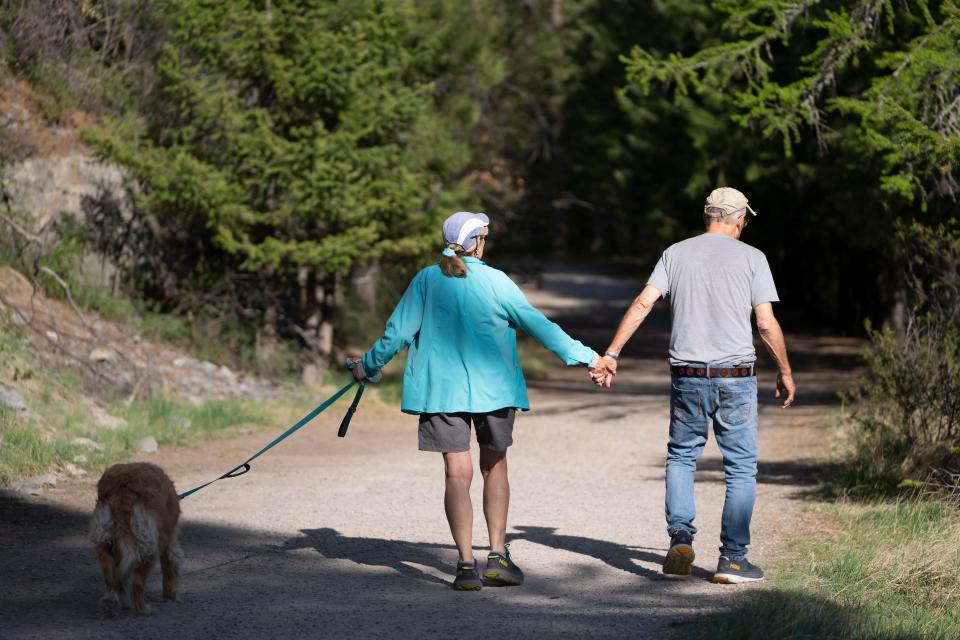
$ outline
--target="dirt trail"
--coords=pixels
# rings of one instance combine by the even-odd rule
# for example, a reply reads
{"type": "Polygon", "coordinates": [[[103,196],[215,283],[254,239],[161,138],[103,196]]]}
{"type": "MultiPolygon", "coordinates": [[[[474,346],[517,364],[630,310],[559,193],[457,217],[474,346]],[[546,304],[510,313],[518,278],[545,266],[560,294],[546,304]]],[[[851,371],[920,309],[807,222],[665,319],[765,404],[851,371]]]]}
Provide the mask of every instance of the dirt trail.
{"type": "MultiPolygon", "coordinates": [[[[253,473],[211,487],[185,500],[182,538],[187,561],[179,603],[159,603],[159,575],[154,574],[147,595],[157,611],[154,616],[100,621],[94,612],[101,582],[84,532],[93,501],[93,481],[75,483],[29,503],[0,505],[0,624],[5,638],[218,638],[593,637],[659,638],[684,635],[682,622],[724,606],[753,587],[715,586],[708,581],[716,563],[723,484],[719,455],[711,439],[697,475],[698,527],[696,572],[691,579],[664,578],[659,570],[667,544],[663,520],[663,462],[667,432],[666,311],[658,310],[628,348],[615,389],[607,392],[591,388],[582,369],[561,369],[531,386],[532,411],[519,417],[510,462],[513,494],[508,535],[513,555],[529,575],[524,587],[455,594],[446,583],[456,556],[442,512],[442,468],[439,456],[416,452],[415,420],[394,410],[360,411],[346,440],[334,435],[346,402],[256,463],[253,473]]],[[[815,482],[813,457],[831,435],[826,417],[836,404],[834,390],[850,382],[859,346],[855,341],[788,335],[800,390],[799,405],[785,413],[773,403],[771,366],[761,371],[761,462],[751,558],[762,566],[774,560],[785,539],[805,523],[801,494],[815,482]]],[[[529,295],[564,326],[596,347],[605,345],[624,306],[637,290],[637,282],[557,269],[547,271],[529,295]]],[[[243,437],[143,457],[163,465],[182,489],[203,481],[247,456],[271,437],[272,427],[243,437]]],[[[479,511],[480,477],[474,482],[477,547],[486,540],[479,511]]]]}

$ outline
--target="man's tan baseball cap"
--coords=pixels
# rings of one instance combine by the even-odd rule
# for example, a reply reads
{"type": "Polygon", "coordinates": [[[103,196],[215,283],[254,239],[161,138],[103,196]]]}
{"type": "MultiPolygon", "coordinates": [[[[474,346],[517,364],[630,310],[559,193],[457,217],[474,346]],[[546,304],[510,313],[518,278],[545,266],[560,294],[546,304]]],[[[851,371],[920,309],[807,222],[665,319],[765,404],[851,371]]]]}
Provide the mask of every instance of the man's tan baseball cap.
{"type": "Polygon", "coordinates": [[[705,215],[712,218],[722,218],[739,212],[745,209],[751,213],[754,217],[758,214],[749,206],[746,196],[740,191],[734,188],[728,187],[720,187],[713,190],[706,199],[704,210],[705,215]]]}

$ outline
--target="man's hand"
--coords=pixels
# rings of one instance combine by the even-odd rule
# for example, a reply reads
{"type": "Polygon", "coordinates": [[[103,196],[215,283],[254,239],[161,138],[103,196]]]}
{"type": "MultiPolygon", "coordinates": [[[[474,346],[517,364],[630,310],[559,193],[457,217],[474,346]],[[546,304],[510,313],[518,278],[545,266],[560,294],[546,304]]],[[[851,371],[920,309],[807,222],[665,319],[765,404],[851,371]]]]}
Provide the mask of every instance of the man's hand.
{"type": "Polygon", "coordinates": [[[604,356],[598,359],[596,368],[590,370],[589,374],[594,383],[598,386],[608,388],[612,386],[612,381],[617,371],[617,361],[613,358],[609,356],[604,356]]]}
{"type": "Polygon", "coordinates": [[[776,364],[779,372],[776,383],[775,397],[779,399],[785,391],[786,397],[781,408],[786,408],[793,404],[796,390],[788,360],[784,336],[781,328],[773,313],[771,302],[765,302],[756,306],[754,310],[756,316],[757,326],[764,344],[776,364]]]}
{"type": "Polygon", "coordinates": [[[784,392],[786,397],[781,408],[786,408],[792,405],[795,397],[796,387],[791,373],[778,373],[776,384],[775,398],[780,398],[784,392]]]}

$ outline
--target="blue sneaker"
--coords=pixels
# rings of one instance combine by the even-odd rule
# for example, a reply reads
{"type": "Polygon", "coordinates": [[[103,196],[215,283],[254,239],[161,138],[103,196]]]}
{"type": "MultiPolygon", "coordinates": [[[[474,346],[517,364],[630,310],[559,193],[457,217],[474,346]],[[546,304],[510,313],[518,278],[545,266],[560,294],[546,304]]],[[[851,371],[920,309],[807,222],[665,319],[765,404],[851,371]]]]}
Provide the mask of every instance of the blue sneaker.
{"type": "Polygon", "coordinates": [[[482,582],[476,568],[476,562],[469,562],[459,561],[457,564],[456,575],[452,585],[454,590],[461,591],[481,590],[482,586],[482,582]]]}
{"type": "Polygon", "coordinates": [[[491,552],[488,556],[486,569],[483,574],[483,580],[485,584],[492,586],[517,586],[522,584],[524,580],[524,575],[521,569],[514,563],[510,557],[508,548],[503,553],[491,552]]]}
{"type": "Polygon", "coordinates": [[[687,576],[691,574],[691,569],[695,558],[695,554],[693,548],[693,536],[687,531],[681,529],[672,535],[671,540],[671,545],[668,551],[663,565],[662,572],[669,575],[680,575],[687,576]]]}
{"type": "Polygon", "coordinates": [[[763,580],[764,574],[761,568],[751,563],[744,557],[737,559],[731,559],[725,556],[721,556],[719,560],[718,567],[712,581],[715,583],[726,584],[738,584],[763,580]]]}

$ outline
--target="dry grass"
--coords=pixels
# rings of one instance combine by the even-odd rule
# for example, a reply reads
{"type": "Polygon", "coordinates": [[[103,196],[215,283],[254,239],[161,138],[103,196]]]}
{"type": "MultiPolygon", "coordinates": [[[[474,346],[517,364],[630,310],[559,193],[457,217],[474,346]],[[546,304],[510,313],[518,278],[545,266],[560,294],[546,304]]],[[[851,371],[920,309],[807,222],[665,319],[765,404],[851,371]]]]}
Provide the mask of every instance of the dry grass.
{"type": "Polygon", "coordinates": [[[941,615],[960,610],[960,514],[952,504],[940,502],[925,503],[913,502],[898,504],[879,512],[866,521],[881,521],[881,526],[863,528],[869,544],[877,549],[866,568],[874,592],[867,594],[879,598],[887,588],[896,590],[904,600],[915,606],[941,615]]]}
{"type": "Polygon", "coordinates": [[[960,514],[957,502],[940,496],[870,504],[847,502],[822,507],[829,523],[814,539],[796,540],[780,565],[768,568],[773,578],[765,589],[754,593],[731,612],[699,621],[691,636],[696,637],[750,639],[844,638],[849,639],[954,640],[960,636],[960,514]]]}

